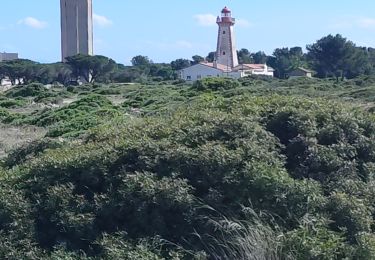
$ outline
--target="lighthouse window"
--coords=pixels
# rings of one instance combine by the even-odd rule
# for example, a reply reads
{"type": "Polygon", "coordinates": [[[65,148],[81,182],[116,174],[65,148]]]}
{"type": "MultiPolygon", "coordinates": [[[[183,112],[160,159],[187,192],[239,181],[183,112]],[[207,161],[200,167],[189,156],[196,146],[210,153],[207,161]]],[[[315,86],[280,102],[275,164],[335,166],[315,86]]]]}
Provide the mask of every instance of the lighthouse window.
{"type": "Polygon", "coordinates": [[[223,51],[223,55],[226,55],[225,51],[224,53],[223,51]]]}
{"type": "Polygon", "coordinates": [[[226,31],[223,31],[223,34],[226,34],[226,31]]]}

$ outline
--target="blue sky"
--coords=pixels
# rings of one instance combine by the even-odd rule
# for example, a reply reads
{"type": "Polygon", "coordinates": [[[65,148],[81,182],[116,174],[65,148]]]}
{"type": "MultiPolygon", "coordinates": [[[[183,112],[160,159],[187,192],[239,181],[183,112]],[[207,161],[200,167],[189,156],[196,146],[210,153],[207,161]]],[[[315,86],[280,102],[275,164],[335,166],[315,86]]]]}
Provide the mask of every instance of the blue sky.
{"type": "MultiPolygon", "coordinates": [[[[253,0],[108,0],[93,0],[95,17],[94,38],[94,53],[111,57],[118,62],[127,64],[134,55],[146,55],[156,62],[167,62],[179,58],[188,58],[196,54],[204,56],[210,51],[214,51],[216,46],[217,25],[211,21],[225,5],[231,8],[233,16],[239,21],[235,28],[238,48],[246,48],[253,52],[262,50],[269,54],[277,47],[305,46],[328,34],[340,33],[358,45],[375,47],[375,0],[316,0],[312,1],[298,0],[269,0],[265,1],[253,0]]],[[[60,25],[59,0],[3,0],[0,18],[0,51],[19,52],[21,57],[43,62],[60,61],[60,25]]]]}

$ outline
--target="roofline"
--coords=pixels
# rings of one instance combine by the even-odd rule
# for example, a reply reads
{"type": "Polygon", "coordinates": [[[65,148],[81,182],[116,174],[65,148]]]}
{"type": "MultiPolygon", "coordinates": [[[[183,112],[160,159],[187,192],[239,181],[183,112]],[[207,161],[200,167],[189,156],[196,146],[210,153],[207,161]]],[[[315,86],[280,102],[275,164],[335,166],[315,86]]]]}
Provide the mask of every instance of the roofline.
{"type": "Polygon", "coordinates": [[[185,69],[193,67],[198,65],[202,65],[210,68],[218,70],[222,72],[226,72],[226,71],[216,67],[210,66],[204,63],[199,63],[192,65],[183,69],[177,70],[180,71],[181,71],[185,69]]]}

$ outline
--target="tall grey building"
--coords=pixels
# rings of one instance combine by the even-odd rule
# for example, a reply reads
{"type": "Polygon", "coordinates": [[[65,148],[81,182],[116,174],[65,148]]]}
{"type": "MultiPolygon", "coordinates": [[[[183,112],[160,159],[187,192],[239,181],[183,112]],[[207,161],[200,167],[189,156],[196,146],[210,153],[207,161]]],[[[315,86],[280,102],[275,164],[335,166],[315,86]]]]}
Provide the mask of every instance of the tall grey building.
{"type": "Polygon", "coordinates": [[[18,55],[18,53],[12,53],[0,52],[0,62],[7,61],[15,60],[19,58],[18,55]]]}
{"type": "Polygon", "coordinates": [[[77,54],[93,55],[93,30],[92,7],[92,0],[60,0],[61,10],[61,37],[62,57],[62,61],[65,61],[66,58],[77,54]]]}

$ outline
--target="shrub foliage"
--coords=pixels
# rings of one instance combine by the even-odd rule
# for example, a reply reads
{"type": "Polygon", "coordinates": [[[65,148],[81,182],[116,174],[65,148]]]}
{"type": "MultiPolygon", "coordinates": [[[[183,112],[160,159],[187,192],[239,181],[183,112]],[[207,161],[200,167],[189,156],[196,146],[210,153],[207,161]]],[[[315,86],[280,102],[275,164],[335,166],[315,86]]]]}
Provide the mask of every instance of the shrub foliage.
{"type": "MultiPolygon", "coordinates": [[[[4,161],[0,191],[0,257],[8,259],[374,259],[375,239],[374,235],[375,197],[375,125],[373,113],[346,103],[325,99],[269,94],[254,96],[229,79],[217,84],[211,79],[197,84],[207,84],[203,92],[174,86],[157,89],[145,88],[152,97],[137,89],[129,89],[122,107],[142,109],[144,113],[124,118],[120,109],[102,95],[87,95],[65,107],[36,113],[29,122],[41,126],[49,127],[49,136],[73,135],[85,130],[86,134],[79,139],[62,141],[50,140],[33,142],[16,150],[4,161]]],[[[0,117],[7,117],[9,112],[4,110],[0,117]]]]}

